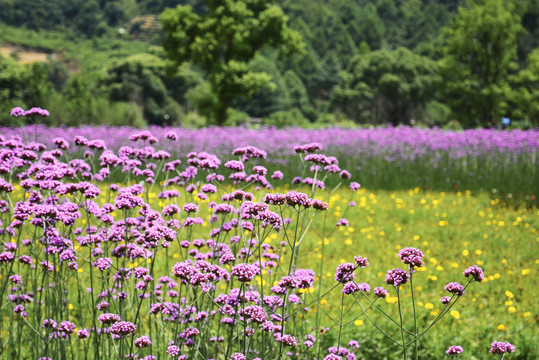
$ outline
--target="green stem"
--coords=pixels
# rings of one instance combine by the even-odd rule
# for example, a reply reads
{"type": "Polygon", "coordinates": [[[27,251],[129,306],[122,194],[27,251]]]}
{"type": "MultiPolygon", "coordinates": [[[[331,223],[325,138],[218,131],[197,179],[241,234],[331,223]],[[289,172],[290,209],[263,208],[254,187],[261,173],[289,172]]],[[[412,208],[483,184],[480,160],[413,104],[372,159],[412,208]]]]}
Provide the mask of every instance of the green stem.
{"type": "Polygon", "coordinates": [[[360,302],[357,299],[357,297],[355,297],[356,301],[362,310],[365,315],[372,324],[384,335],[389,339],[399,346],[402,346],[398,341],[394,339],[382,329],[379,326],[367,313],[366,310],[368,310],[370,307],[366,309],[364,309],[360,302]]]}
{"type": "Polygon", "coordinates": [[[342,292],[341,299],[341,310],[340,314],[339,331],[337,346],[338,351],[340,348],[341,340],[341,336],[343,324],[343,317],[344,299],[344,292],[342,292]]]}
{"type": "Polygon", "coordinates": [[[415,360],[418,360],[418,352],[417,331],[417,323],[416,310],[414,293],[413,278],[413,269],[411,265],[410,268],[410,283],[411,287],[412,303],[413,307],[414,327],[414,344],[415,360]]]}
{"type": "MultiPolygon", "coordinates": [[[[428,330],[433,326],[448,312],[449,312],[452,307],[457,303],[460,298],[460,296],[458,296],[456,300],[448,306],[447,304],[438,316],[437,316],[429,326],[418,335],[414,338],[414,340],[406,345],[407,346],[411,344],[414,341],[420,338],[425,335],[428,330]]],[[[470,280],[464,289],[466,289],[472,281],[470,280]]],[[[455,295],[454,294],[450,301],[452,300],[455,295]]]]}
{"type": "Polygon", "coordinates": [[[404,337],[404,331],[402,314],[401,305],[400,292],[398,288],[398,286],[395,287],[397,293],[400,322],[400,326],[402,342],[403,350],[403,360],[407,360],[407,356],[406,345],[404,337]]]}

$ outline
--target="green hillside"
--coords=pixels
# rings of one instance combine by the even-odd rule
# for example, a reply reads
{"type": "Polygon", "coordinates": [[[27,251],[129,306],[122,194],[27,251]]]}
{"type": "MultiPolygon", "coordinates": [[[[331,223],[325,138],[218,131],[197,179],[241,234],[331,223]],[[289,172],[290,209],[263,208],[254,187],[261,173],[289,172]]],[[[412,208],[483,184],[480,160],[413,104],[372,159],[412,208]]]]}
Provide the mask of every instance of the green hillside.
{"type": "MultiPolygon", "coordinates": [[[[272,46],[263,46],[248,63],[249,71],[268,74],[272,81],[248,96],[229,88],[231,103],[226,124],[237,124],[256,118],[269,125],[287,125],[314,126],[394,123],[473,127],[498,125],[502,117],[510,117],[514,126],[529,127],[538,125],[539,73],[539,0],[506,3],[500,0],[378,0],[374,1],[316,0],[281,0],[274,3],[286,14],[288,27],[302,36],[302,50],[284,57],[272,46]]],[[[189,4],[193,13],[202,18],[210,14],[213,5],[254,7],[274,2],[258,0],[233,1],[123,0],[48,0],[0,0],[0,114],[2,124],[14,123],[9,117],[9,109],[14,106],[39,106],[49,108],[56,116],[48,121],[71,125],[106,122],[139,126],[149,123],[200,126],[214,121],[211,114],[203,111],[219,101],[207,71],[197,63],[182,64],[171,62],[162,47],[165,36],[158,16],[166,9],[189,4]]]]}

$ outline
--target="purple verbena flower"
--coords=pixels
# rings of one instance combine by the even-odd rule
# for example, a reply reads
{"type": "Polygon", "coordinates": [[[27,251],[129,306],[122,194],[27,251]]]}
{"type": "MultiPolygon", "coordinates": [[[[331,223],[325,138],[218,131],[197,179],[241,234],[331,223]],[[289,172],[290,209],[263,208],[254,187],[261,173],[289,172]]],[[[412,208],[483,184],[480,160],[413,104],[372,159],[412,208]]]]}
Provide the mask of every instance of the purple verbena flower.
{"type": "Polygon", "coordinates": [[[130,322],[124,321],[120,321],[115,323],[109,328],[109,332],[120,337],[123,337],[133,333],[136,331],[137,327],[136,325],[130,322]]]}
{"type": "Polygon", "coordinates": [[[200,332],[197,328],[193,327],[189,327],[177,336],[179,337],[177,338],[187,339],[192,338],[200,334],[200,332]]]}
{"type": "Polygon", "coordinates": [[[442,304],[447,305],[449,302],[450,304],[451,298],[452,297],[446,296],[445,296],[441,298],[440,301],[442,304]]]}
{"type": "Polygon", "coordinates": [[[349,179],[351,178],[351,174],[350,172],[346,170],[342,170],[339,174],[339,176],[343,179],[349,179]]]}
{"type": "Polygon", "coordinates": [[[261,212],[256,215],[256,219],[262,221],[262,225],[260,226],[265,227],[270,226],[277,230],[278,230],[282,227],[283,223],[282,219],[280,215],[272,211],[267,210],[262,212],[261,212]]]}
{"type": "Polygon", "coordinates": [[[464,286],[457,282],[450,282],[452,283],[448,283],[444,288],[446,290],[458,296],[461,296],[465,294],[464,287],[464,286]]]}
{"type": "Polygon", "coordinates": [[[98,258],[95,262],[94,260],[93,266],[97,267],[99,270],[104,271],[108,269],[112,266],[112,259],[110,258],[98,258]]]}
{"type": "Polygon", "coordinates": [[[15,257],[11,252],[4,252],[0,253],[0,263],[11,263],[13,260],[14,262],[15,257]]]}
{"type": "Polygon", "coordinates": [[[370,292],[370,285],[369,285],[366,283],[361,283],[357,285],[359,286],[358,287],[360,291],[366,292],[370,292]]]}
{"type": "Polygon", "coordinates": [[[182,207],[182,209],[186,212],[197,212],[199,211],[199,207],[196,204],[192,203],[185,203],[182,207]]]}
{"type": "Polygon", "coordinates": [[[402,262],[410,266],[411,270],[415,267],[420,267],[424,265],[422,259],[424,255],[423,254],[419,249],[411,247],[406,247],[408,248],[404,248],[399,251],[398,256],[401,258],[402,262]]]}
{"type": "Polygon", "coordinates": [[[355,282],[351,281],[343,285],[343,293],[347,295],[351,294],[355,292],[359,292],[359,288],[355,282]]]}
{"type": "Polygon", "coordinates": [[[50,114],[48,110],[40,108],[41,107],[34,107],[29,110],[26,111],[22,114],[25,116],[39,115],[43,117],[48,117],[50,114]]]}
{"type": "Polygon", "coordinates": [[[67,334],[71,334],[75,332],[76,328],[76,325],[73,323],[69,321],[63,321],[59,324],[58,329],[58,330],[63,332],[67,334]]]}
{"type": "Polygon", "coordinates": [[[172,357],[178,356],[180,354],[181,350],[178,346],[174,345],[169,345],[167,351],[168,354],[172,357]]]}
{"type": "Polygon", "coordinates": [[[516,347],[508,342],[501,342],[495,341],[491,344],[491,348],[489,351],[490,353],[495,354],[499,354],[512,353],[514,352],[516,347]]]}
{"type": "Polygon", "coordinates": [[[178,136],[174,131],[170,131],[165,134],[165,136],[166,138],[172,141],[176,141],[178,140],[178,136]]]}
{"type": "Polygon", "coordinates": [[[303,145],[298,145],[294,146],[294,151],[297,153],[311,153],[322,150],[322,145],[319,143],[311,143],[303,145]]]}
{"type": "Polygon", "coordinates": [[[282,180],[284,175],[283,174],[281,171],[277,170],[271,175],[272,180],[273,179],[280,180],[282,180]]]}
{"type": "Polygon", "coordinates": [[[121,319],[119,315],[115,314],[107,313],[105,313],[98,316],[98,320],[101,324],[106,325],[115,323],[120,321],[121,319]]]}
{"type": "Polygon", "coordinates": [[[323,360],[342,360],[342,357],[334,354],[327,354],[329,355],[325,356],[323,360]]]}
{"type": "Polygon", "coordinates": [[[338,282],[345,283],[354,279],[355,277],[356,276],[352,273],[355,271],[356,267],[354,264],[350,263],[343,263],[338,265],[336,270],[335,279],[338,282]]]}
{"type": "Polygon", "coordinates": [[[387,284],[392,285],[395,287],[406,284],[409,280],[410,279],[409,275],[405,270],[399,269],[393,269],[387,271],[385,280],[387,284]]]}
{"type": "Polygon", "coordinates": [[[205,193],[213,193],[217,192],[217,187],[215,185],[211,184],[205,184],[201,186],[201,191],[205,193]]]}
{"type": "Polygon", "coordinates": [[[13,116],[18,117],[24,115],[25,111],[25,110],[20,107],[16,107],[12,109],[10,115],[13,116]]]}
{"type": "Polygon", "coordinates": [[[451,356],[454,355],[458,355],[462,353],[463,352],[463,348],[461,346],[455,345],[451,345],[445,352],[446,354],[451,356]]]}
{"type": "Polygon", "coordinates": [[[230,360],[246,360],[246,356],[242,353],[235,353],[231,356],[230,360]]]}
{"type": "Polygon", "coordinates": [[[463,273],[465,276],[466,277],[472,276],[472,278],[476,281],[481,282],[484,278],[484,274],[482,269],[476,265],[473,265],[464,271],[463,273]]]}
{"type": "Polygon", "coordinates": [[[370,265],[367,258],[360,255],[354,257],[355,262],[360,268],[364,268],[370,265]]]}
{"type": "Polygon", "coordinates": [[[163,216],[172,216],[175,214],[179,213],[181,210],[179,206],[174,204],[169,204],[164,207],[162,211],[163,216]]]}
{"type": "Polygon", "coordinates": [[[252,322],[255,322],[261,324],[268,320],[268,317],[264,309],[260,306],[254,305],[250,305],[239,311],[240,315],[241,315],[246,319],[252,322]]]}
{"type": "Polygon", "coordinates": [[[88,329],[81,329],[77,331],[77,334],[78,338],[83,340],[88,338],[90,337],[90,333],[88,329]]]}
{"type": "Polygon", "coordinates": [[[295,207],[295,206],[308,208],[312,206],[312,201],[308,196],[307,194],[301,193],[294,191],[290,191],[286,194],[287,204],[288,206],[295,207]]]}
{"type": "Polygon", "coordinates": [[[231,269],[231,275],[233,276],[238,280],[242,282],[248,282],[252,281],[254,277],[260,273],[258,266],[245,263],[240,264],[236,265],[231,269]]]}
{"type": "Polygon", "coordinates": [[[245,164],[250,158],[266,158],[267,154],[266,152],[257,148],[253,146],[246,146],[248,147],[235,148],[237,149],[233,150],[232,155],[240,155],[242,156],[242,160],[245,164]]]}
{"type": "Polygon", "coordinates": [[[295,337],[291,335],[285,334],[285,335],[278,337],[276,340],[287,346],[295,346],[297,345],[297,341],[295,337]]]}

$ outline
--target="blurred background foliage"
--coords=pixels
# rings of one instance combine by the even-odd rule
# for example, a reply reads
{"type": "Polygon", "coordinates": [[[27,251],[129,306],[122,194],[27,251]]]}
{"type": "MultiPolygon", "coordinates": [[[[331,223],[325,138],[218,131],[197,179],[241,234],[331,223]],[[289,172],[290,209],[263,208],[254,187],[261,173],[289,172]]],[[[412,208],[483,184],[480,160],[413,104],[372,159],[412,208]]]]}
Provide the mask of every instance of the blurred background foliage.
{"type": "Polygon", "coordinates": [[[336,0],[105,0],[0,0],[0,125],[17,125],[19,120],[9,116],[10,108],[39,106],[49,109],[53,115],[45,120],[51,125],[113,124],[141,127],[150,124],[198,127],[207,125],[298,126],[304,127],[393,125],[406,124],[460,128],[500,126],[502,117],[510,118],[512,127],[539,127],[539,0],[360,0],[356,1],[336,0]]]}

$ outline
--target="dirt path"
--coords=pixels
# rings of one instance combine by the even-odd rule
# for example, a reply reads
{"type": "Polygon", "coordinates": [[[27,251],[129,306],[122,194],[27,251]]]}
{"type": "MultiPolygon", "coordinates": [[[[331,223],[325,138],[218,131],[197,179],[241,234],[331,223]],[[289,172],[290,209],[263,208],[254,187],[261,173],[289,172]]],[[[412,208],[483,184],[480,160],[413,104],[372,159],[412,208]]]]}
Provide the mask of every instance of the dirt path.
{"type": "MultiPolygon", "coordinates": [[[[0,47],[0,54],[5,57],[10,57],[14,53],[16,53],[16,57],[18,62],[24,64],[39,62],[49,62],[49,57],[51,54],[39,51],[25,50],[19,47],[11,45],[2,44],[0,47]]],[[[54,56],[54,54],[51,55],[54,56]]]]}

